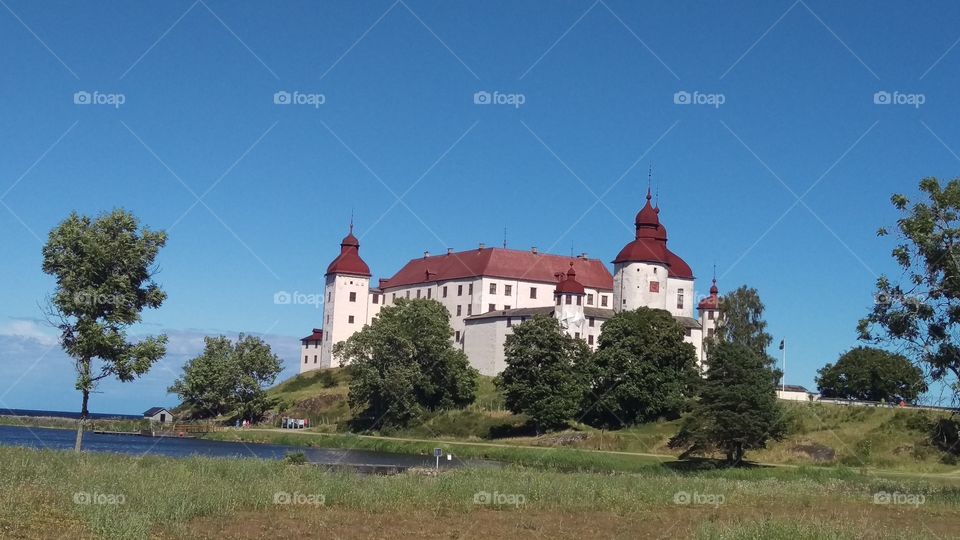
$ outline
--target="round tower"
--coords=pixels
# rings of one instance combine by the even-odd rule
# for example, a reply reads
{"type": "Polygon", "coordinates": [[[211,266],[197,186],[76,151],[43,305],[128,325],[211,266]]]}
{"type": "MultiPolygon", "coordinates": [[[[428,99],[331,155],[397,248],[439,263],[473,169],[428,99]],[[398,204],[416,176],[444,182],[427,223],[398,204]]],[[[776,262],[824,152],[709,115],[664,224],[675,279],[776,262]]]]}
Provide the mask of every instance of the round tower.
{"type": "Polygon", "coordinates": [[[321,350],[321,368],[339,367],[332,356],[333,345],[348,338],[367,323],[367,318],[370,272],[368,266],[359,255],[359,241],[353,234],[353,224],[351,220],[349,234],[342,239],[340,253],[330,264],[325,275],[323,344],[321,350]]]}

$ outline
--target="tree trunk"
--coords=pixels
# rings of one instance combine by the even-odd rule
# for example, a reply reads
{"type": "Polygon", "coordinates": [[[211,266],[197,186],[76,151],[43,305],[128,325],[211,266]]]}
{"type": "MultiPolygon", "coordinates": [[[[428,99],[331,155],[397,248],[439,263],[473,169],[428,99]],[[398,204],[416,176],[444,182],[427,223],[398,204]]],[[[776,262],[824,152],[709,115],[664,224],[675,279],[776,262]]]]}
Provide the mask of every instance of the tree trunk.
{"type": "Polygon", "coordinates": [[[75,442],[75,452],[81,452],[82,446],[83,433],[89,413],[88,408],[88,404],[91,385],[90,378],[90,360],[81,361],[80,383],[79,385],[82,389],[82,403],[80,417],[77,424],[77,432],[75,442]]]}
{"type": "Polygon", "coordinates": [[[733,447],[728,450],[728,462],[730,466],[735,466],[739,465],[742,461],[743,455],[743,447],[742,443],[735,443],[733,447]]]}

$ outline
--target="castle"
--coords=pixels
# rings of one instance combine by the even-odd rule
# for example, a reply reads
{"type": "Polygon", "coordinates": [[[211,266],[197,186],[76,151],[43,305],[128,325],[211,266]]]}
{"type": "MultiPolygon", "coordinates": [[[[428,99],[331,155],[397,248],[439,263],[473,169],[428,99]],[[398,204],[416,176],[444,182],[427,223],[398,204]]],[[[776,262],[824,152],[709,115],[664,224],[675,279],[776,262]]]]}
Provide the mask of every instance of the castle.
{"type": "Polygon", "coordinates": [[[505,368],[503,343],[512,326],[537,315],[554,316],[570,336],[584,340],[591,349],[596,349],[602,325],[617,312],[645,307],[667,310],[685,330],[685,340],[695,346],[698,363],[702,366],[705,354],[702,340],[714,334],[719,305],[718,291],[715,278],[708,295],[696,305],[698,313],[694,316],[694,275],[684,260],[667,248],[667,233],[659,218],[660,207],[652,205],[649,187],[645,204],[635,217],[636,236],[615,257],[613,276],[600,260],[587,258],[586,254],[572,257],[502,248],[488,248],[481,244],[478,249],[434,255],[411,260],[389,279],[380,279],[377,287],[370,287],[371,272],[359,253],[359,241],[353,234],[353,225],[340,245],[340,254],[329,264],[326,274],[323,326],[301,340],[300,372],[340,366],[332,354],[333,345],[346,339],[376,318],[381,308],[401,298],[424,298],[439,301],[449,311],[454,343],[465,352],[473,366],[483,375],[495,376],[505,368]]]}

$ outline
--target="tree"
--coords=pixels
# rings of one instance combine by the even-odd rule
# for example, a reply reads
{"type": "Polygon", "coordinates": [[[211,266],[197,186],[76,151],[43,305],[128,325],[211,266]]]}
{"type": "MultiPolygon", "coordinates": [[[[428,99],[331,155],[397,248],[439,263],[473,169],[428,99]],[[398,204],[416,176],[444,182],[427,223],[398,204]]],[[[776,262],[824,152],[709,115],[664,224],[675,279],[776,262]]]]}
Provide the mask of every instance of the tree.
{"type": "Polygon", "coordinates": [[[235,411],[239,416],[253,420],[261,416],[270,406],[265,389],[272,384],[282,370],[282,362],[261,338],[241,334],[235,344],[223,336],[204,338],[205,344],[203,353],[187,362],[183,369],[183,374],[167,391],[177,394],[183,402],[204,417],[213,417],[235,411]]]}
{"type": "Polygon", "coordinates": [[[775,364],[775,360],[767,354],[767,350],[773,340],[772,336],[766,331],[767,324],[763,317],[765,308],[756,289],[744,285],[723,296],[720,301],[721,306],[716,333],[716,340],[743,345],[753,350],[770,364],[775,364]]]}
{"type": "Polygon", "coordinates": [[[537,432],[562,427],[574,417],[583,398],[586,382],[581,374],[583,365],[590,360],[590,350],[582,340],[572,338],[563,331],[555,318],[536,316],[529,320],[513,327],[513,334],[506,337],[504,349],[507,366],[495,381],[503,393],[506,407],[514,413],[527,415],[535,426],[537,432]]]}
{"type": "Polygon", "coordinates": [[[656,420],[661,417],[677,417],[687,405],[699,380],[694,346],[684,341],[685,331],[667,311],[640,307],[636,310],[617,313],[603,325],[598,350],[593,356],[590,387],[583,404],[583,419],[592,425],[600,427],[619,427],[656,420]]]}
{"type": "Polygon", "coordinates": [[[726,453],[728,464],[735,465],[742,461],[745,451],[749,449],[763,448],[769,439],[778,440],[785,435],[785,426],[776,399],[774,379],[768,363],[755,349],[743,344],[720,341],[710,352],[710,365],[697,403],[690,414],[684,418],[679,432],[668,444],[674,448],[687,448],[680,458],[706,454],[719,450],[726,453]]]}
{"type": "MultiPolygon", "coordinates": [[[[895,283],[885,275],[878,278],[876,284],[876,301],[872,310],[859,322],[858,329],[861,340],[873,343],[885,343],[897,346],[927,371],[933,380],[951,382],[955,400],[960,396],[960,342],[960,239],[960,179],[951,180],[943,187],[935,177],[922,179],[919,186],[923,200],[913,203],[904,195],[894,194],[891,198],[892,205],[902,214],[897,223],[899,242],[892,251],[892,256],[903,271],[901,282],[895,283]]],[[[881,227],[877,236],[886,236],[888,231],[881,227]]]]}
{"type": "Polygon", "coordinates": [[[857,347],[843,354],[835,365],[828,364],[818,371],[817,385],[823,397],[876,401],[901,400],[911,402],[928,389],[921,370],[912,364],[905,356],[870,347],[857,347]]]}
{"type": "Polygon", "coordinates": [[[465,354],[454,346],[451,340],[453,333],[446,308],[435,300],[418,299],[414,300],[398,299],[395,305],[384,307],[373,322],[334,347],[333,354],[342,364],[352,366],[352,377],[347,400],[352,408],[361,410],[360,417],[368,427],[381,426],[403,427],[426,410],[461,408],[473,402],[477,386],[477,371],[471,367],[465,354]]]}
{"type": "Polygon", "coordinates": [[[74,450],[81,451],[83,431],[89,415],[89,397],[101,380],[111,377],[128,383],[147,372],[154,362],[166,355],[166,335],[144,338],[138,341],[128,339],[126,331],[129,326],[140,322],[142,311],[147,308],[158,308],[167,296],[153,280],[155,258],[167,239],[165,233],[140,226],[135,216],[121,208],[93,219],[73,213],[50,232],[42,251],[44,272],[55,277],[57,286],[47,305],[47,317],[60,329],[60,345],[74,361],[77,374],[76,388],[83,395],[74,450]]]}

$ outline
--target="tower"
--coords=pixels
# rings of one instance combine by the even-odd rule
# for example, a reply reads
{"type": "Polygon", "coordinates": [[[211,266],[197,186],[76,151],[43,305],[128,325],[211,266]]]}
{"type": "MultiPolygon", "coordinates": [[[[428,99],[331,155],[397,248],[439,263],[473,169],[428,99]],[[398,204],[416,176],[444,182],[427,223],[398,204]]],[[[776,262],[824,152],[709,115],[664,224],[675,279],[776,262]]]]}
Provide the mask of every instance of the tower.
{"type": "Polygon", "coordinates": [[[637,214],[635,220],[635,239],[622,249],[614,261],[614,275],[613,310],[618,311],[631,310],[643,307],[667,309],[666,293],[670,262],[666,245],[666,230],[660,225],[658,211],[651,204],[651,193],[648,186],[645,205],[637,214]]]}
{"type": "Polygon", "coordinates": [[[584,324],[586,319],[584,313],[583,301],[586,293],[583,285],[576,280],[576,273],[573,267],[574,263],[570,261],[570,267],[566,274],[560,273],[560,278],[554,290],[555,308],[555,316],[564,330],[572,337],[581,338],[584,334],[584,324]]]}
{"type": "Polygon", "coordinates": [[[715,334],[720,310],[720,300],[718,294],[718,288],[716,284],[716,279],[714,276],[709,296],[700,301],[697,308],[699,312],[699,319],[702,329],[704,342],[704,346],[700,348],[700,356],[699,360],[702,366],[706,359],[708,338],[712,338],[715,334]]]}
{"type": "Polygon", "coordinates": [[[351,219],[349,234],[341,240],[341,252],[327,267],[324,296],[323,342],[321,350],[321,368],[339,367],[332,354],[332,348],[336,343],[346,340],[355,332],[363,327],[367,319],[370,272],[368,266],[359,255],[359,241],[353,234],[353,224],[351,219]]]}

